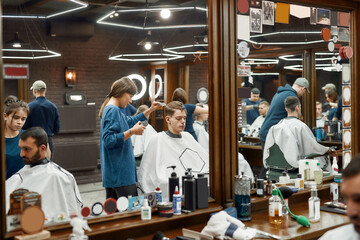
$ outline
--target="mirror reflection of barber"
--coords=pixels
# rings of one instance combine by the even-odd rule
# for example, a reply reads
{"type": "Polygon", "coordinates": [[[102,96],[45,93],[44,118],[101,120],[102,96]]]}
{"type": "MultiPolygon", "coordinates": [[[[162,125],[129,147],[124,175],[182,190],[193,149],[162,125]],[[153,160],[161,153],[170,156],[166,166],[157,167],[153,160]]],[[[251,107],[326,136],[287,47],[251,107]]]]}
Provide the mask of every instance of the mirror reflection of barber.
{"type": "Polygon", "coordinates": [[[242,102],[244,103],[245,101],[246,105],[246,108],[244,108],[248,111],[246,112],[247,124],[251,125],[256,119],[260,114],[258,108],[259,110],[260,98],[260,90],[257,88],[252,88],[251,90],[251,94],[250,98],[243,99],[242,102]]]}

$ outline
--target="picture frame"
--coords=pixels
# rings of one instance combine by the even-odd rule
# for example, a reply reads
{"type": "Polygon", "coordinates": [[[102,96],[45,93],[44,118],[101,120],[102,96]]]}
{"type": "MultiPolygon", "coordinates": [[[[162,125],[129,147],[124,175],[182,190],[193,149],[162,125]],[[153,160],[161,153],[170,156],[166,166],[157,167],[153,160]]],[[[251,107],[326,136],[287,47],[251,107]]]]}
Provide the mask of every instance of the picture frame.
{"type": "Polygon", "coordinates": [[[317,24],[330,25],[331,17],[331,12],[330,10],[317,8],[316,15],[316,22],[317,24]]]}
{"type": "Polygon", "coordinates": [[[252,8],[250,8],[250,32],[258,33],[262,33],[262,9],[252,8]]]}

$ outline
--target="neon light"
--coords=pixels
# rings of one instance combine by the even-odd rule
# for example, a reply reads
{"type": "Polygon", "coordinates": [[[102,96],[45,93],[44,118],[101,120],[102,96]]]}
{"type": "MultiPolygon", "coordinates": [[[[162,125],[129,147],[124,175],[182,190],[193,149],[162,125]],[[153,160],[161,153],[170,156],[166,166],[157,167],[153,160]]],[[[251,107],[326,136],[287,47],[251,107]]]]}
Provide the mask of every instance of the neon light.
{"type": "Polygon", "coordinates": [[[279,35],[285,34],[284,35],[303,34],[321,34],[321,31],[314,31],[310,32],[306,31],[301,31],[299,32],[277,32],[267,33],[256,35],[250,36],[250,38],[262,37],[266,36],[279,35]]]}
{"type": "MultiPolygon", "coordinates": [[[[158,80],[159,82],[159,87],[154,97],[155,100],[160,94],[162,89],[163,82],[162,84],[162,79],[160,75],[156,74],[155,77],[155,81],[158,80]]],[[[149,90],[149,96],[152,96],[152,92],[154,92],[153,85],[153,80],[150,81],[149,90]]]]}
{"type": "Polygon", "coordinates": [[[174,54],[186,55],[193,54],[208,54],[208,52],[206,51],[196,52],[198,51],[182,51],[184,52],[175,51],[173,50],[182,49],[183,49],[195,47],[206,47],[209,45],[207,44],[193,44],[191,45],[185,45],[173,47],[166,48],[162,49],[166,52],[168,52],[174,54]]]}
{"type": "Polygon", "coordinates": [[[146,91],[146,82],[145,80],[141,75],[137,74],[132,74],[127,77],[134,81],[135,79],[139,81],[140,81],[141,85],[142,85],[142,89],[141,89],[140,93],[136,94],[132,97],[132,101],[133,99],[134,101],[139,99],[143,97],[146,91]]]}
{"type": "Polygon", "coordinates": [[[160,12],[165,9],[172,10],[182,10],[180,11],[188,10],[207,11],[207,9],[199,7],[184,7],[162,8],[154,8],[148,7],[150,8],[132,9],[117,9],[114,11],[105,15],[99,19],[97,21],[98,24],[102,24],[120,27],[124,27],[129,28],[145,30],[159,30],[164,29],[185,28],[202,28],[207,27],[207,24],[197,24],[175,25],[168,25],[162,26],[144,27],[141,25],[132,25],[120,23],[115,23],[106,21],[106,19],[116,12],[119,13],[141,12],[160,12]]]}
{"type": "Polygon", "coordinates": [[[150,53],[148,54],[122,54],[110,57],[109,56],[109,60],[127,61],[134,62],[139,62],[158,61],[168,61],[183,58],[185,57],[182,55],[178,55],[162,53],[150,53]],[[150,57],[148,58],[141,58],[143,57],[150,57]]]}
{"type": "Polygon", "coordinates": [[[39,19],[50,18],[52,17],[61,15],[78,10],[84,8],[85,8],[89,5],[88,4],[79,0],[69,0],[72,2],[76,4],[80,5],[82,6],[78,7],[64,11],[50,15],[46,16],[37,15],[39,16],[31,15],[4,15],[1,17],[6,18],[24,18],[39,19]]]}
{"type": "Polygon", "coordinates": [[[57,57],[61,56],[61,54],[54,51],[49,50],[37,49],[2,49],[3,52],[24,52],[43,53],[48,53],[51,55],[37,56],[28,57],[26,56],[7,56],[3,55],[2,58],[5,59],[31,59],[33,60],[46,58],[57,57]]]}

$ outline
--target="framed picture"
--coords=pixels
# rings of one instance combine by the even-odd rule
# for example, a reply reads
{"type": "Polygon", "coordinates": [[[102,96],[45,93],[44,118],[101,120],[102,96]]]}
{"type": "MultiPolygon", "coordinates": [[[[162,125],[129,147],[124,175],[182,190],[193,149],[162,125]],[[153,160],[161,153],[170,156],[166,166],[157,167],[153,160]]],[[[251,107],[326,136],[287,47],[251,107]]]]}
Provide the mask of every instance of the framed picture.
{"type": "Polygon", "coordinates": [[[342,64],[342,84],[351,84],[351,75],[350,64],[342,64]]]}
{"type": "Polygon", "coordinates": [[[350,106],[351,104],[351,90],[350,86],[343,86],[342,89],[342,98],[343,106],[350,106]]]}
{"type": "Polygon", "coordinates": [[[263,1],[259,0],[250,0],[250,7],[261,8],[261,2],[263,1]]]}
{"type": "Polygon", "coordinates": [[[316,23],[319,24],[330,25],[330,17],[331,11],[326,9],[319,9],[318,7],[316,15],[316,23]]]}
{"type": "Polygon", "coordinates": [[[268,1],[263,1],[262,5],[263,17],[263,24],[266,25],[274,25],[274,5],[275,7],[274,2],[268,1]]]}
{"type": "Polygon", "coordinates": [[[351,149],[351,129],[343,129],[343,149],[351,149]]]}
{"type": "Polygon", "coordinates": [[[250,8],[250,32],[261,33],[262,33],[262,9],[252,8],[250,8]]]}
{"type": "Polygon", "coordinates": [[[129,211],[132,211],[141,210],[142,205],[143,207],[144,195],[142,195],[140,196],[132,197],[128,199],[129,201],[129,211]]]}
{"type": "Polygon", "coordinates": [[[350,41],[350,33],[349,28],[339,27],[338,30],[338,39],[339,41],[348,42],[350,41]]]}
{"type": "Polygon", "coordinates": [[[342,112],[342,120],[343,128],[350,128],[351,126],[351,108],[349,107],[343,107],[342,112]]]}

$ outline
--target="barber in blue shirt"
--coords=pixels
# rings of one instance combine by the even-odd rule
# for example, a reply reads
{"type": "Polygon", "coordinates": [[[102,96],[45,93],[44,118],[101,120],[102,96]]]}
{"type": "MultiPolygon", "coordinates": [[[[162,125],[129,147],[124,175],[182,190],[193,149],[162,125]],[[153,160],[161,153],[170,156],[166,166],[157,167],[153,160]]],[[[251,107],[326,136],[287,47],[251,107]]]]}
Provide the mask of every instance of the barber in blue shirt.
{"type": "Polygon", "coordinates": [[[53,135],[58,133],[60,129],[60,123],[58,110],[55,104],[50,101],[45,97],[46,91],[46,86],[45,82],[41,80],[36,80],[30,89],[33,93],[36,99],[28,104],[30,109],[30,113],[23,128],[25,130],[29,128],[38,126],[43,128],[46,132],[48,136],[49,147],[51,151],[51,160],[53,156],[54,148],[53,135]]]}

